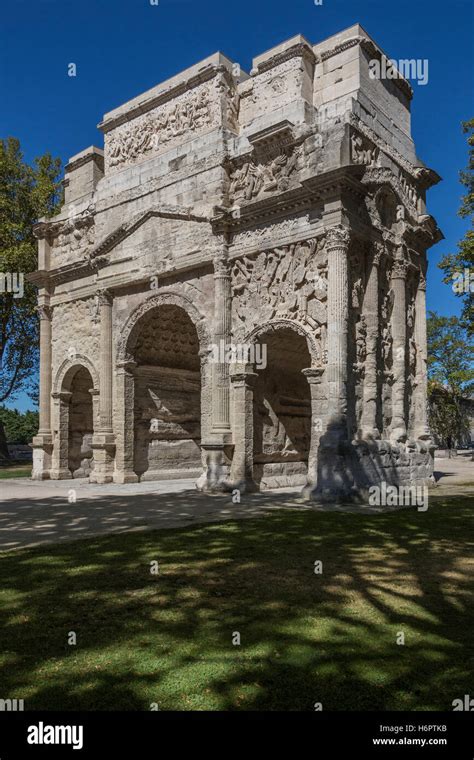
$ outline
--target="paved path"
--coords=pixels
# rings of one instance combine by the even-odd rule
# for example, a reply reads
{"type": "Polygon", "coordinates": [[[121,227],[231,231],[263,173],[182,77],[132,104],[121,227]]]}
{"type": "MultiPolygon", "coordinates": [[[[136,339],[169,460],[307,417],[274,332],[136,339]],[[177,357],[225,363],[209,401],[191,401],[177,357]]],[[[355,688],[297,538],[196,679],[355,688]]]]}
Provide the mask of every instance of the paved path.
{"type": "MultiPolygon", "coordinates": [[[[49,481],[38,482],[23,478],[0,480],[0,551],[77,539],[97,535],[149,529],[178,527],[191,524],[263,516],[271,511],[281,509],[302,509],[371,512],[386,511],[382,508],[354,505],[320,505],[306,502],[298,491],[288,489],[262,494],[243,494],[240,504],[233,504],[231,494],[209,496],[195,491],[194,480],[181,480],[120,485],[116,484],[100,485],[90,484],[85,480],[49,481]],[[75,495],[75,502],[69,499],[75,495]]],[[[453,459],[435,459],[435,468],[439,485],[433,492],[442,495],[454,493],[474,493],[474,465],[466,456],[453,459]],[[471,487],[463,486],[470,481],[471,487]]]]}
{"type": "Polygon", "coordinates": [[[93,485],[84,480],[50,481],[34,481],[24,478],[0,480],[0,551],[92,536],[127,531],[177,527],[185,525],[246,517],[262,516],[272,509],[287,508],[310,508],[294,490],[269,494],[242,495],[242,504],[233,504],[231,494],[211,496],[196,492],[194,480],[182,480],[120,485],[93,485]],[[72,494],[76,501],[69,501],[72,494]]]}

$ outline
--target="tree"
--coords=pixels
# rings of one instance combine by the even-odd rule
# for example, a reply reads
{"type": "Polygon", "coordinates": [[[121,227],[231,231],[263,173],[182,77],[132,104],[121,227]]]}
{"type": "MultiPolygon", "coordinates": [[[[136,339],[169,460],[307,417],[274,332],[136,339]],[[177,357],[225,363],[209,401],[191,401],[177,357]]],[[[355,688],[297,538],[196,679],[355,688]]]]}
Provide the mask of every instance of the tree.
{"type": "Polygon", "coordinates": [[[440,443],[450,450],[463,440],[468,428],[468,420],[463,399],[470,395],[474,388],[474,371],[473,366],[474,350],[462,322],[456,317],[443,317],[430,310],[427,322],[428,354],[428,395],[430,415],[430,427],[440,443]]]}
{"type": "MultiPolygon", "coordinates": [[[[31,166],[24,162],[19,141],[11,137],[0,141],[0,403],[14,400],[21,389],[34,397],[36,390],[36,372],[39,350],[39,333],[35,289],[25,278],[26,274],[35,271],[37,264],[37,249],[32,226],[42,216],[51,216],[58,211],[62,201],[60,179],[61,163],[59,159],[53,159],[49,153],[37,158],[31,166]]],[[[3,426],[0,419],[0,455],[8,457],[3,426]]]]}
{"type": "Polygon", "coordinates": [[[3,406],[0,409],[0,420],[2,421],[7,441],[10,443],[27,444],[30,442],[33,436],[37,434],[39,421],[39,415],[37,411],[28,411],[21,413],[15,409],[10,409],[3,406]]]}
{"type": "MultiPolygon", "coordinates": [[[[458,244],[458,253],[446,255],[438,265],[445,273],[444,282],[452,285],[457,295],[463,298],[462,319],[464,326],[471,336],[474,332],[474,229],[469,229],[463,238],[458,244]]],[[[474,218],[474,118],[462,124],[464,133],[468,134],[467,142],[469,147],[469,157],[467,169],[460,172],[460,182],[467,188],[467,192],[462,198],[462,203],[458,213],[461,218],[471,218],[471,225],[474,218]]]]}

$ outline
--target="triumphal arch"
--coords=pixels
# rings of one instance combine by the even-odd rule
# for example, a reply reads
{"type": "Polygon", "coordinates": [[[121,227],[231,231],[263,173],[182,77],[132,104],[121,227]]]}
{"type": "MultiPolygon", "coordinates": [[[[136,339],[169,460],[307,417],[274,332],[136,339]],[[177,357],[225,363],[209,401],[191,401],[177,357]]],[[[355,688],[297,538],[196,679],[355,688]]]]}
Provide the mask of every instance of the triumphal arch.
{"type": "Polygon", "coordinates": [[[38,287],[41,326],[40,429],[34,441],[34,477],[58,479],[85,476],[97,483],[195,477],[200,489],[301,487],[317,497],[345,498],[375,483],[421,484],[432,476],[432,451],[426,411],[426,250],[442,237],[425,204],[426,190],[440,179],[416,157],[410,126],[411,85],[401,77],[382,80],[371,76],[370,62],[385,55],[358,24],[318,44],[297,36],[254,59],[250,74],[219,52],[106,114],[99,126],[104,136],[104,149],[90,147],[70,159],[65,172],[65,202],[60,214],[36,224],[40,263],[32,279],[38,287]]]}

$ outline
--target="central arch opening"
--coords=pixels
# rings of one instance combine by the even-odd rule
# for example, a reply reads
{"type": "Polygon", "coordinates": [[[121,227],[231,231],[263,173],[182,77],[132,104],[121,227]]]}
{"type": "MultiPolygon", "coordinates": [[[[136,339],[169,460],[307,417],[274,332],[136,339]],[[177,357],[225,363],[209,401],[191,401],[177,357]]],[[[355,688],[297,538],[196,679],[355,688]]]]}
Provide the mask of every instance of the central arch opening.
{"type": "Polygon", "coordinates": [[[134,371],[135,381],[134,432],[134,470],[141,480],[198,477],[201,472],[201,370],[198,335],[195,327],[185,310],[175,305],[161,305],[144,315],[137,324],[136,339],[132,354],[137,366],[134,371]]]}
{"type": "Polygon", "coordinates": [[[311,366],[311,359],[306,339],[290,328],[282,328],[260,336],[261,351],[266,353],[267,366],[263,369],[256,368],[257,376],[254,392],[253,422],[254,426],[254,479],[262,491],[280,487],[305,485],[307,480],[308,461],[311,439],[311,398],[309,386],[302,370],[311,366]]]}
{"type": "Polygon", "coordinates": [[[70,397],[68,415],[68,467],[73,478],[81,478],[89,476],[94,467],[92,443],[93,433],[93,405],[91,393],[93,382],[90,372],[86,367],[81,367],[75,371],[70,383],[64,386],[69,388],[70,397]]]}

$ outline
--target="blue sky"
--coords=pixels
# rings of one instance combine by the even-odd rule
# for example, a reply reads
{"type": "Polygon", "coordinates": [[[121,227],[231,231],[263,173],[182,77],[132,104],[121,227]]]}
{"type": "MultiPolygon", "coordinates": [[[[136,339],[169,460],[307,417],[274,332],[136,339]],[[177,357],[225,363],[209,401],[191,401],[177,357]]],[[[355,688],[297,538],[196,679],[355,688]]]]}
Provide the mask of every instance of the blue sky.
{"type": "MultiPolygon", "coordinates": [[[[380,0],[327,0],[316,6],[313,0],[160,0],[157,6],[148,0],[12,0],[3,4],[0,25],[0,136],[14,135],[20,139],[27,161],[47,150],[64,161],[90,144],[102,146],[102,135],[96,128],[104,113],[219,49],[249,72],[253,57],[299,32],[315,43],[358,21],[390,57],[429,60],[429,81],[424,87],[415,83],[412,107],[412,130],[419,157],[441,175],[444,181],[429,192],[428,207],[447,238],[431,250],[428,283],[428,307],[446,315],[459,313],[460,304],[448,285],[442,284],[442,272],[435,266],[445,252],[454,251],[468,224],[457,216],[462,190],[457,174],[467,163],[466,139],[461,130],[461,122],[473,116],[473,0],[419,0],[387,2],[380,0]],[[77,65],[77,77],[69,77],[66,69],[71,61],[77,65]]],[[[32,405],[21,396],[14,405],[21,409],[32,405]]]]}

